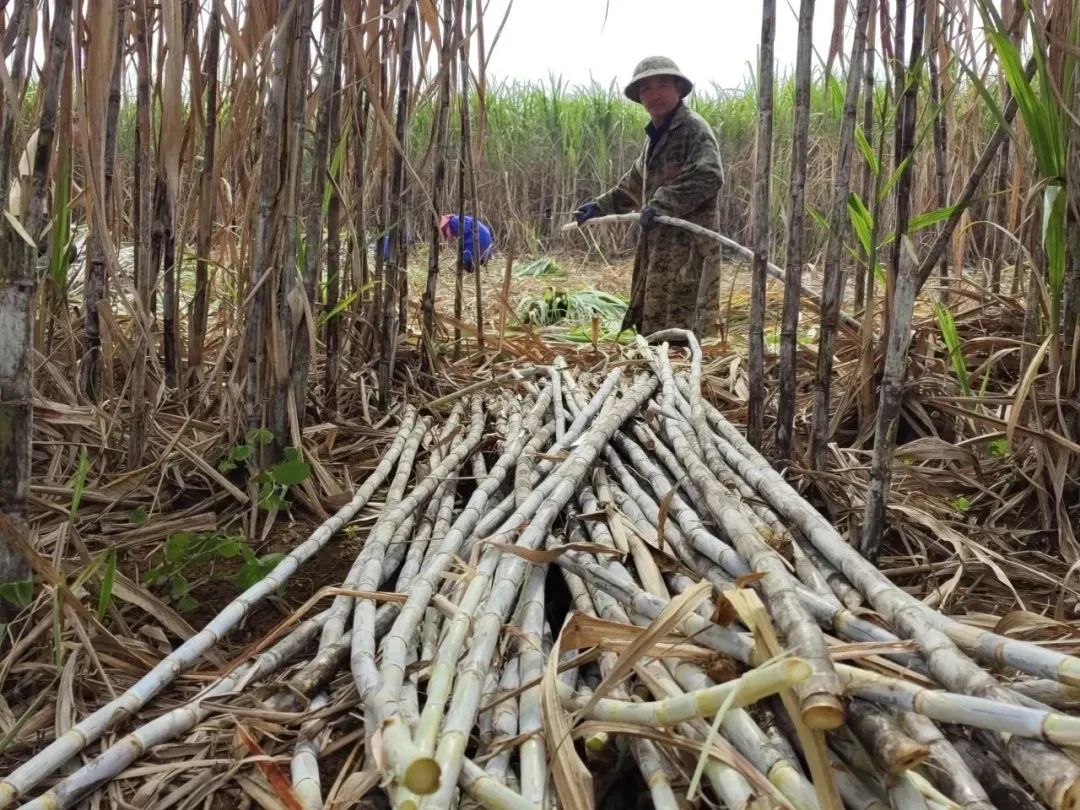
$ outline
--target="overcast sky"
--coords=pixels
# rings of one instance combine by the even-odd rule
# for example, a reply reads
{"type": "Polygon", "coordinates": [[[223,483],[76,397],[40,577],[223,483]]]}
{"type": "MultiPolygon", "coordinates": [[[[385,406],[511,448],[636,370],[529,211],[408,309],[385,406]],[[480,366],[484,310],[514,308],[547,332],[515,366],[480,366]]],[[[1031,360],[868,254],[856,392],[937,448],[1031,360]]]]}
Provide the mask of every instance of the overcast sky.
{"type": "MultiPolygon", "coordinates": [[[[756,62],[756,51],[760,40],[761,0],[514,0],[509,17],[487,68],[490,76],[504,79],[545,80],[551,72],[573,83],[587,83],[593,79],[605,86],[614,80],[621,86],[629,79],[635,63],[644,56],[656,54],[671,56],[691,79],[706,89],[712,82],[727,89],[741,85],[756,62]]],[[[794,63],[797,28],[797,0],[778,0],[776,43],[777,68],[782,72],[794,63]]],[[[818,0],[815,24],[815,44],[824,60],[831,34],[833,2],[818,0]]],[[[490,0],[484,19],[487,37],[498,26],[511,0],[490,0]]]]}

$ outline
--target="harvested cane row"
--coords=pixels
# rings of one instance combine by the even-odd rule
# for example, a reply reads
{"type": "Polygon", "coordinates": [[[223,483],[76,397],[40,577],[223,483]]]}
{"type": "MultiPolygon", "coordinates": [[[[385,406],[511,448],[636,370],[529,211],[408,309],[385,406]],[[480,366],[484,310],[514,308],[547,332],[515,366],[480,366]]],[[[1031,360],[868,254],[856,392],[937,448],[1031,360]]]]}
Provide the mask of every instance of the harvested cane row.
{"type": "Polygon", "coordinates": [[[584,807],[631,762],[655,807],[673,809],[699,794],[725,807],[862,808],[1075,807],[1080,800],[1080,770],[1072,750],[1080,743],[1080,718],[1050,708],[1076,698],[1080,659],[958,623],[899,589],[860,556],[702,396],[700,350],[690,334],[674,331],[643,340],[605,376],[577,374],[563,364],[407,413],[390,448],[350,501],[275,568],[130,688],[74,725],[0,781],[0,807],[67,808],[119,777],[144,780],[135,795],[139,806],[195,807],[231,782],[262,807],[348,806],[379,785],[395,807],[445,808],[472,803],[491,808],[584,807]],[[341,586],[320,594],[255,650],[205,681],[196,697],[172,704],[158,699],[379,494],[385,505],[341,586]],[[165,743],[183,746],[188,762],[159,758],[165,743]],[[679,341],[677,366],[665,341],[679,341]]]}

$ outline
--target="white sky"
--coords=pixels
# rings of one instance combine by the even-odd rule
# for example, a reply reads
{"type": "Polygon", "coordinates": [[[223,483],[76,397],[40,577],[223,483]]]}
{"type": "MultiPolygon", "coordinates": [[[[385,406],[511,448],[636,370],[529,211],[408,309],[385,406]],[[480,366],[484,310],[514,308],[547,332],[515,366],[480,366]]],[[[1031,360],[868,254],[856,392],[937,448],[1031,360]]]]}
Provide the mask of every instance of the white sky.
{"type": "MultiPolygon", "coordinates": [[[[594,79],[604,86],[615,80],[621,87],[629,78],[636,62],[647,55],[669,55],[702,90],[714,83],[726,89],[741,86],[755,65],[761,25],[761,0],[513,0],[510,15],[487,68],[489,76],[496,79],[546,80],[550,72],[578,85],[594,79]]],[[[795,61],[798,0],[777,0],[777,26],[775,48],[778,70],[782,75],[795,61]]],[[[826,57],[832,26],[833,2],[817,0],[814,41],[822,60],[826,57]]],[[[490,41],[511,0],[489,0],[484,16],[485,32],[490,41]]]]}

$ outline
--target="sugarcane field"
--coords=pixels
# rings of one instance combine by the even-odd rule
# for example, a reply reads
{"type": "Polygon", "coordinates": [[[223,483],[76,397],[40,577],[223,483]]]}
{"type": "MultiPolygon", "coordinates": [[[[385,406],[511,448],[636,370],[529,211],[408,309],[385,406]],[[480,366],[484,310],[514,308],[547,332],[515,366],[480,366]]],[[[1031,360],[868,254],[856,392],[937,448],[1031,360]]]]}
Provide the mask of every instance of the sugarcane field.
{"type": "Polygon", "coordinates": [[[478,809],[1080,810],[1080,4],[1074,0],[666,0],[0,0],[0,808],[210,810],[478,809]]]}

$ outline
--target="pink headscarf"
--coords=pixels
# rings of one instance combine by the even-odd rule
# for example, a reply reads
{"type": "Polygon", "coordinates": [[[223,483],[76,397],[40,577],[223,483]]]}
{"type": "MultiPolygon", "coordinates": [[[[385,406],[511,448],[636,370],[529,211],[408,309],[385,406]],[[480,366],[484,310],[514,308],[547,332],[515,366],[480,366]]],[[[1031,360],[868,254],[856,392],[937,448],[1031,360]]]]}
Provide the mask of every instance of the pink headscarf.
{"type": "Polygon", "coordinates": [[[448,214],[441,217],[439,225],[439,229],[443,236],[448,241],[454,237],[450,229],[450,223],[453,215],[448,214]]]}

